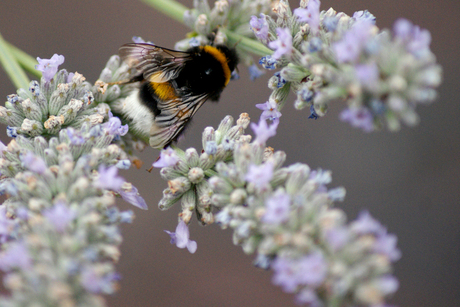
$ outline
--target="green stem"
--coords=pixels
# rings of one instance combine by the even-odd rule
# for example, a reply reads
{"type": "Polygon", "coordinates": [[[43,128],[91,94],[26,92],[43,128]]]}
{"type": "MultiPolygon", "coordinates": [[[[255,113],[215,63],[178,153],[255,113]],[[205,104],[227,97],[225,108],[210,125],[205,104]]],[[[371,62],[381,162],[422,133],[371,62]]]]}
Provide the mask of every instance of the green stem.
{"type": "Polygon", "coordinates": [[[25,52],[20,49],[9,43],[7,43],[8,46],[21,67],[30,73],[38,78],[41,78],[42,74],[41,72],[35,69],[35,65],[39,64],[38,63],[37,60],[25,52]]]}
{"type": "Polygon", "coordinates": [[[237,43],[239,48],[245,51],[256,55],[261,56],[271,55],[274,52],[263,45],[263,44],[253,39],[240,35],[228,30],[224,30],[226,35],[228,39],[229,47],[237,43]]]}
{"type": "Polygon", "coordinates": [[[18,88],[23,88],[28,89],[30,81],[22,68],[21,68],[13,54],[12,51],[6,42],[0,34],[0,61],[4,68],[14,85],[18,88]]]}
{"type": "Polygon", "coordinates": [[[157,10],[170,17],[182,23],[183,23],[183,16],[185,12],[188,8],[180,3],[177,2],[173,0],[141,0],[143,1],[157,10]]]}
{"type": "MultiPolygon", "coordinates": [[[[225,30],[228,40],[230,46],[238,44],[238,48],[245,51],[259,56],[263,56],[267,55],[272,54],[272,50],[269,49],[259,42],[255,40],[245,37],[228,30],[225,30]]],[[[183,17],[185,11],[189,9],[181,4],[173,0],[141,0],[162,13],[184,24],[183,17]]]]}

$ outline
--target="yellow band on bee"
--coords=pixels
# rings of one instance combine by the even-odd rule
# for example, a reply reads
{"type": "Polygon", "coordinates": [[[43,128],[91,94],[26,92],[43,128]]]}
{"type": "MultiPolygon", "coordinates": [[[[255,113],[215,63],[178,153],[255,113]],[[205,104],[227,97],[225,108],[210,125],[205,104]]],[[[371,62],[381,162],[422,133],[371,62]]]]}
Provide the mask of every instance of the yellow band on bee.
{"type": "Polygon", "coordinates": [[[210,46],[202,46],[203,50],[208,53],[215,57],[221,64],[224,72],[225,78],[225,86],[227,85],[229,81],[231,76],[231,72],[229,67],[228,64],[228,60],[227,58],[221,51],[214,47],[210,46]]]}
{"type": "Polygon", "coordinates": [[[174,89],[168,82],[160,83],[151,82],[150,84],[155,93],[158,97],[160,99],[165,101],[172,100],[177,98],[177,96],[174,89]]]}

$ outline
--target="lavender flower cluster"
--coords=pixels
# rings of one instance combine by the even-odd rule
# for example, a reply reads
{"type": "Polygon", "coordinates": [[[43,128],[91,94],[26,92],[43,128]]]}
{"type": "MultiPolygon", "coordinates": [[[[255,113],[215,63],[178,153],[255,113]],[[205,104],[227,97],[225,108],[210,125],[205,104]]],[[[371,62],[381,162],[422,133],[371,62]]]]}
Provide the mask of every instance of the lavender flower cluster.
{"type": "Polygon", "coordinates": [[[294,104],[296,109],[310,108],[312,118],[325,115],[330,103],[338,99],[345,100],[347,106],[340,115],[340,119],[367,132],[386,126],[391,131],[399,130],[402,122],[411,127],[420,121],[415,109],[417,105],[430,103],[436,99],[436,88],[441,83],[442,71],[429,47],[431,37],[429,32],[414,25],[408,20],[400,19],[394,24],[393,31],[378,29],[375,25],[376,18],[367,11],[355,12],[352,17],[332,10],[320,11],[320,0],[300,0],[300,7],[292,12],[287,0],[281,0],[275,8],[276,20],[265,14],[253,16],[250,22],[251,28],[258,40],[274,51],[273,55],[264,57],[259,62],[266,69],[282,69],[269,80],[269,86],[273,91],[267,103],[274,104],[279,112],[283,107],[290,89],[298,96],[294,104]]]}
{"type": "MultiPolygon", "coordinates": [[[[122,62],[118,55],[113,55],[107,62],[98,79],[91,88],[95,101],[99,107],[104,107],[112,112],[124,122],[129,127],[129,131],[116,139],[116,143],[129,155],[131,161],[139,165],[140,161],[135,155],[135,151],[143,151],[148,143],[149,135],[144,131],[137,130],[128,119],[122,115],[126,113],[124,101],[137,86],[136,83],[116,84],[130,79],[136,72],[134,69],[129,67],[126,63],[122,62]]],[[[133,38],[134,42],[140,39],[143,42],[141,38],[133,38]]]]}
{"type": "Polygon", "coordinates": [[[297,302],[311,306],[380,306],[398,289],[398,281],[392,275],[392,263],[400,258],[400,251],[396,248],[397,239],[366,212],[361,213],[357,220],[347,224],[345,213],[332,205],[336,201],[342,201],[345,195],[345,188],[328,189],[327,185],[332,181],[330,171],[311,170],[306,164],[297,163],[283,168],[286,154],[265,146],[267,139],[275,135],[278,122],[268,125],[264,119],[250,127],[255,131],[255,140],[251,143],[251,137],[243,134],[250,119],[243,113],[236,125],[232,127],[231,117],[227,116],[216,130],[208,126],[203,133],[203,153],[199,157],[196,149],[190,148],[185,151],[169,149],[163,151],[160,160],[153,166],[162,167],[161,175],[169,183],[158,206],[162,209],[170,208],[175,202],[181,201],[182,211],[176,233],[167,232],[172,236],[172,243],[182,248],[187,247],[192,254],[196,249],[196,242],[190,241],[188,230],[185,226],[194,211],[203,224],[209,224],[215,221],[223,228],[234,228],[233,243],[240,245],[247,254],[257,252],[256,266],[274,270],[273,283],[282,287],[285,292],[296,293],[297,302]],[[176,236],[181,237],[181,242],[175,242],[176,236]],[[220,210],[215,216],[212,208],[220,210]]]}
{"type": "Polygon", "coordinates": [[[228,116],[222,121],[217,130],[211,127],[205,129],[202,140],[204,150],[200,156],[195,148],[189,148],[185,152],[177,148],[174,150],[170,148],[162,151],[159,160],[152,165],[155,167],[161,167],[160,176],[168,182],[168,188],[163,191],[163,197],[159,203],[159,207],[162,211],[168,209],[177,202],[181,201],[182,212],[179,215],[180,219],[188,224],[194,212],[196,213],[201,223],[205,225],[214,223],[214,216],[211,211],[212,207],[211,197],[212,193],[211,188],[207,179],[211,176],[215,174],[215,165],[220,161],[228,161],[232,156],[233,148],[240,142],[247,141],[251,137],[242,134],[249,123],[249,116],[244,112],[237,121],[236,125],[232,127],[234,121],[232,117],[228,116]]]}
{"type": "Polygon", "coordinates": [[[107,115],[107,110],[99,107],[95,107],[93,94],[90,90],[90,85],[81,74],[75,73],[69,73],[65,70],[60,70],[53,78],[48,79],[47,73],[43,75],[41,83],[34,81],[30,82],[30,86],[28,90],[24,89],[19,89],[17,93],[7,96],[8,101],[5,103],[5,107],[0,106],[0,123],[8,125],[7,133],[9,137],[15,137],[20,134],[32,137],[40,135],[48,137],[57,135],[61,129],[68,127],[80,128],[82,124],[86,122],[91,125],[95,125],[102,122],[107,115]]]}
{"type": "MultiPolygon", "coordinates": [[[[284,166],[286,154],[266,146],[267,140],[276,134],[282,109],[291,90],[296,94],[295,108],[310,107],[310,119],[324,116],[330,103],[338,99],[346,100],[347,106],[339,118],[369,132],[384,126],[391,130],[399,130],[401,123],[414,126],[419,120],[414,107],[434,101],[441,78],[441,70],[429,48],[430,34],[406,20],[396,21],[393,32],[377,29],[373,15],[366,11],[357,12],[351,17],[333,10],[320,11],[320,0],[302,0],[299,8],[292,12],[287,0],[228,1],[217,0],[212,8],[206,0],[196,0],[193,9],[185,12],[184,23],[195,31],[175,46],[180,50],[209,43],[226,44],[229,31],[245,37],[254,36],[275,53],[261,59],[260,64],[267,69],[280,69],[268,82],[273,91],[266,103],[257,105],[263,112],[258,124],[250,124],[256,138],[244,134],[251,121],[245,112],[235,123],[231,116],[225,117],[217,129],[208,126],[203,133],[202,150],[191,148],[184,151],[176,147],[164,149],[153,166],[161,168],[160,176],[169,183],[158,206],[164,211],[180,201],[181,211],[175,232],[167,231],[172,243],[193,253],[197,250],[197,242],[190,240],[188,225],[194,213],[203,226],[218,222],[222,228],[233,228],[233,243],[240,245],[246,253],[256,253],[255,266],[273,270],[273,282],[287,292],[294,293],[298,302],[310,306],[384,306],[385,302],[398,288],[398,282],[392,274],[392,264],[401,257],[396,237],[365,211],[356,220],[348,223],[344,212],[333,205],[345,198],[345,188],[329,189],[332,173],[300,163],[284,166]],[[269,17],[270,8],[276,17],[269,17]]],[[[118,175],[118,169],[127,169],[136,160],[133,152],[144,148],[149,135],[127,122],[125,100],[137,85],[122,83],[135,74],[117,55],[110,58],[96,83],[91,86],[79,73],[71,74],[57,68],[65,58],[55,54],[50,60],[38,58],[37,68],[44,73],[41,82],[31,81],[29,90],[19,89],[0,110],[0,122],[8,125],[8,135],[14,138],[7,146],[0,144],[0,192],[8,196],[0,210],[0,269],[7,273],[3,282],[12,295],[2,297],[0,305],[15,306],[36,302],[41,305],[104,306],[101,294],[113,293],[118,278],[113,265],[118,259],[121,240],[119,224],[134,219],[131,211],[120,212],[114,205],[114,197],[118,196],[142,209],[148,208],[137,189],[118,175]]],[[[243,63],[249,67],[252,79],[262,74],[246,50],[236,46],[243,63]]]]}
{"type": "Polygon", "coordinates": [[[0,209],[0,269],[5,272],[4,285],[12,294],[1,298],[1,306],[26,306],[32,303],[43,306],[105,306],[102,294],[114,293],[119,276],[116,272],[114,265],[120,257],[119,247],[121,243],[120,223],[130,223],[134,216],[132,210],[120,212],[115,205],[115,195],[142,209],[147,209],[145,201],[138,193],[137,189],[118,175],[118,169],[128,169],[131,164],[127,154],[113,142],[127,133],[128,127],[112,114],[106,105],[95,105],[91,88],[80,74],[68,74],[65,70],[57,71],[57,66],[63,63],[63,57],[55,55],[51,60],[40,60],[36,68],[43,72],[41,83],[32,80],[30,90],[19,89],[17,95],[9,95],[6,107],[1,107],[1,120],[9,124],[9,136],[14,137],[7,146],[0,142],[0,192],[8,197],[0,209]]]}

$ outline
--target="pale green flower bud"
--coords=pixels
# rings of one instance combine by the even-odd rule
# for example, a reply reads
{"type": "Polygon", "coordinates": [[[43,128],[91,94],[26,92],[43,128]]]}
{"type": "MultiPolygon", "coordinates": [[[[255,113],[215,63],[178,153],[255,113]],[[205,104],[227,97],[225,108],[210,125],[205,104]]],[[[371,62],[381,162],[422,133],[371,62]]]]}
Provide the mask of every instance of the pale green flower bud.
{"type": "Polygon", "coordinates": [[[57,115],[59,111],[65,104],[67,99],[67,95],[70,89],[69,84],[63,83],[65,84],[59,84],[57,87],[56,91],[53,92],[50,98],[49,105],[49,109],[50,115],[57,115]]]}
{"type": "MultiPolygon", "coordinates": [[[[183,18],[184,24],[190,28],[194,28],[196,20],[196,16],[193,14],[192,10],[185,10],[183,18]]],[[[189,41],[189,39],[185,39],[188,41],[189,41]]]]}
{"type": "Polygon", "coordinates": [[[30,99],[28,99],[30,98],[26,99],[21,103],[23,110],[24,115],[31,120],[40,121],[42,120],[42,114],[39,105],[35,103],[32,103],[30,99]]]}
{"type": "Polygon", "coordinates": [[[189,167],[187,163],[181,159],[179,159],[176,164],[173,168],[183,174],[187,174],[189,170],[189,167]]]}
{"type": "Polygon", "coordinates": [[[204,170],[206,170],[213,166],[215,162],[215,160],[205,152],[201,154],[199,160],[199,167],[200,167],[204,170]]]}
{"type": "Polygon", "coordinates": [[[64,124],[69,124],[77,115],[78,111],[82,108],[83,104],[84,103],[80,100],[75,99],[71,99],[69,103],[61,108],[58,114],[58,116],[60,115],[64,116],[64,124]]]}
{"type": "Polygon", "coordinates": [[[234,126],[226,133],[225,137],[231,140],[236,139],[244,132],[244,128],[240,126],[234,126]]]}
{"type": "Polygon", "coordinates": [[[4,108],[6,107],[0,106],[0,122],[7,125],[14,126],[19,126],[22,122],[22,117],[18,114],[17,114],[15,110],[4,108]]]}
{"type": "MultiPolygon", "coordinates": [[[[233,190],[234,191],[230,193],[230,203],[234,205],[241,205],[245,203],[247,196],[247,194],[245,190],[240,188],[241,189],[237,189],[233,190]]],[[[213,189],[214,191],[214,186],[213,189]]]]}
{"type": "Polygon", "coordinates": [[[174,196],[179,196],[183,194],[185,192],[190,189],[191,185],[191,184],[188,178],[183,177],[179,177],[172,180],[168,181],[168,186],[170,191],[173,195],[174,196]]]}
{"type": "Polygon", "coordinates": [[[168,181],[180,176],[182,176],[182,174],[173,168],[171,167],[165,167],[160,169],[160,174],[162,178],[162,179],[168,181]]]}
{"type": "Polygon", "coordinates": [[[241,126],[244,129],[246,129],[248,126],[250,122],[250,118],[248,114],[249,113],[241,113],[238,120],[237,121],[237,126],[241,126]]]}
{"type": "Polygon", "coordinates": [[[199,207],[198,206],[197,210],[201,215],[200,221],[204,224],[202,225],[209,225],[214,223],[215,219],[213,214],[199,207]]]}
{"type": "Polygon", "coordinates": [[[232,116],[228,115],[224,117],[224,118],[220,123],[217,130],[224,134],[233,126],[234,122],[234,120],[232,116]]]}
{"type": "Polygon", "coordinates": [[[401,92],[405,91],[408,85],[406,79],[399,75],[392,75],[388,81],[388,84],[390,91],[401,92]]]}
{"type": "Polygon", "coordinates": [[[208,141],[215,141],[215,131],[213,127],[206,127],[202,135],[202,143],[203,149],[207,150],[206,149],[206,145],[208,141]]]}
{"type": "Polygon", "coordinates": [[[163,197],[160,201],[158,205],[159,209],[162,210],[166,210],[168,209],[177,202],[180,198],[180,196],[177,196],[173,195],[173,194],[169,188],[163,190],[163,197]]]}
{"type": "MultiPolygon", "coordinates": [[[[182,212],[188,211],[192,212],[195,210],[196,202],[196,195],[194,190],[190,190],[185,193],[184,194],[181,199],[181,204],[182,212]]],[[[189,222],[184,220],[185,223],[189,222]]]]}
{"type": "Polygon", "coordinates": [[[291,171],[291,173],[289,177],[286,182],[286,190],[288,194],[294,194],[300,190],[302,186],[306,183],[309,178],[310,174],[310,168],[306,165],[298,163],[289,167],[291,171]]]}
{"type": "Polygon", "coordinates": [[[202,169],[198,167],[194,167],[193,169],[192,167],[188,173],[188,179],[189,179],[191,183],[196,184],[202,181],[204,177],[204,174],[203,169],[202,169]]]}
{"type": "Polygon", "coordinates": [[[211,26],[207,16],[204,14],[200,14],[196,20],[195,23],[195,27],[194,27],[197,32],[202,35],[207,35],[210,31],[211,26]]]}
{"type": "Polygon", "coordinates": [[[420,85],[418,86],[429,87],[437,87],[441,84],[442,80],[442,69],[440,65],[433,65],[420,72],[415,76],[414,81],[420,85]]]}
{"type": "Polygon", "coordinates": [[[195,148],[190,148],[185,151],[185,155],[186,163],[191,167],[193,167],[198,166],[200,159],[197,152],[195,148]]]}
{"type": "Polygon", "coordinates": [[[281,77],[285,79],[286,81],[295,82],[299,82],[306,78],[310,74],[308,70],[307,69],[300,66],[294,65],[290,63],[290,64],[282,69],[280,73],[281,73],[281,77]]]}
{"type": "Polygon", "coordinates": [[[25,118],[21,126],[21,130],[31,136],[35,136],[40,135],[43,133],[43,127],[42,123],[34,120],[30,120],[27,118],[25,118]]]}
{"type": "Polygon", "coordinates": [[[220,194],[213,194],[211,198],[211,201],[214,206],[219,207],[223,207],[230,203],[230,198],[228,195],[220,194]]]}
{"type": "Polygon", "coordinates": [[[274,166],[274,168],[275,170],[281,167],[285,161],[286,159],[286,153],[282,151],[278,151],[264,161],[269,162],[274,166]]]}
{"type": "Polygon", "coordinates": [[[220,194],[229,194],[233,189],[233,187],[225,180],[219,177],[216,176],[209,179],[209,184],[214,192],[220,194]]]}

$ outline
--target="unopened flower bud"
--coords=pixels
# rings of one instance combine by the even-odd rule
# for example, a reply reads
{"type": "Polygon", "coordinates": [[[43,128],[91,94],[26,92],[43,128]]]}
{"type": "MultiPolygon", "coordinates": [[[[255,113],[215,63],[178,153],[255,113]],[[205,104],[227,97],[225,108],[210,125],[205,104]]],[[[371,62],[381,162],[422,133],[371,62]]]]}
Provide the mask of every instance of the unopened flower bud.
{"type": "Polygon", "coordinates": [[[195,29],[199,34],[206,35],[210,32],[210,24],[208,19],[206,15],[204,14],[200,14],[196,20],[195,25],[195,29]]]}
{"type": "Polygon", "coordinates": [[[35,136],[40,135],[43,133],[43,127],[42,123],[35,120],[30,120],[26,118],[25,118],[21,126],[21,130],[31,136],[35,136]]]}
{"type": "Polygon", "coordinates": [[[192,167],[197,166],[199,162],[199,157],[197,152],[195,148],[190,148],[185,151],[185,159],[188,165],[192,167]]]}
{"type": "Polygon", "coordinates": [[[190,170],[188,173],[188,179],[189,179],[191,183],[196,184],[202,181],[204,177],[204,173],[202,169],[198,167],[195,167],[191,169],[190,170]]]}
{"type": "Polygon", "coordinates": [[[172,180],[168,181],[168,185],[171,192],[174,196],[178,196],[179,195],[190,189],[190,182],[187,178],[183,177],[179,177],[172,180]]]}
{"type": "Polygon", "coordinates": [[[34,102],[32,102],[29,98],[23,101],[22,102],[22,108],[25,116],[30,119],[33,120],[37,121],[41,121],[42,117],[42,114],[39,106],[34,102]]]}

